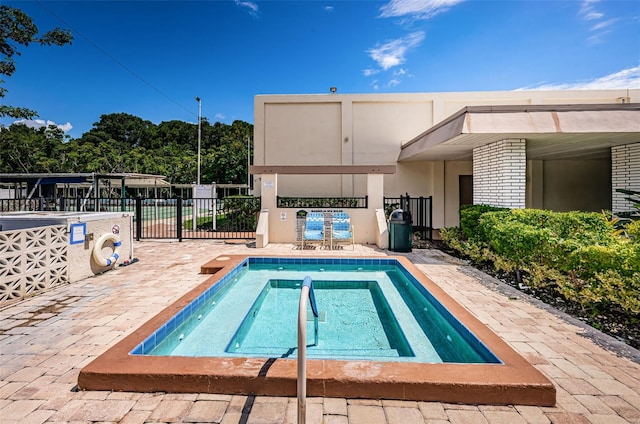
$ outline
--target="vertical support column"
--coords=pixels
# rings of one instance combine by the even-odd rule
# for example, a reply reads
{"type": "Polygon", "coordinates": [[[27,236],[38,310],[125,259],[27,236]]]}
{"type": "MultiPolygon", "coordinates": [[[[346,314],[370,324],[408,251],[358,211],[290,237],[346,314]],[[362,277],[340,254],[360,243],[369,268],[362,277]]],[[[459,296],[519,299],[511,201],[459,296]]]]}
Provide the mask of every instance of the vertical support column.
{"type": "Polygon", "coordinates": [[[615,191],[618,189],[623,189],[636,191],[640,191],[640,143],[632,144],[611,147],[612,174],[612,210],[614,213],[619,212],[629,211],[633,209],[632,203],[625,199],[627,195],[615,191]]]}
{"type": "Polygon", "coordinates": [[[486,204],[494,206],[512,208],[524,208],[526,201],[526,139],[506,139],[477,148],[473,150],[474,204],[486,204]]]}
{"type": "Polygon", "coordinates": [[[124,212],[126,211],[126,190],[125,179],[126,178],[122,177],[121,182],[121,211],[124,212]]]}
{"type": "Polygon", "coordinates": [[[277,220],[279,219],[277,211],[277,195],[278,191],[277,182],[277,174],[264,174],[259,175],[261,195],[261,220],[266,212],[268,216],[266,229],[267,233],[266,237],[260,233],[262,229],[258,228],[256,235],[256,247],[265,247],[271,239],[278,240],[271,232],[277,228],[277,220]]]}
{"type": "Polygon", "coordinates": [[[445,205],[446,201],[445,190],[445,161],[434,161],[433,164],[431,180],[433,185],[432,191],[433,195],[432,198],[434,202],[432,208],[433,216],[432,214],[433,221],[432,226],[435,228],[443,228],[446,226],[445,221],[445,205]]]}
{"type": "Polygon", "coordinates": [[[367,203],[367,209],[373,211],[384,208],[384,174],[367,174],[367,194],[368,198],[367,203]]]}

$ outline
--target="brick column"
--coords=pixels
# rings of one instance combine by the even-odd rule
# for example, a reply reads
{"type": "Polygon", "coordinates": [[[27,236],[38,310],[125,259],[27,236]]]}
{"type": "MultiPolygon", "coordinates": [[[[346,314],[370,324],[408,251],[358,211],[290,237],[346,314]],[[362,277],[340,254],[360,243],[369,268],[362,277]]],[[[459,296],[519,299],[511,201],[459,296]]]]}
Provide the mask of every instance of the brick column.
{"type": "Polygon", "coordinates": [[[625,189],[629,190],[640,191],[640,143],[632,144],[611,147],[612,174],[612,208],[613,212],[618,212],[629,211],[633,209],[631,202],[625,200],[626,195],[621,193],[616,192],[616,189],[625,189]]]}
{"type": "Polygon", "coordinates": [[[526,139],[507,139],[473,149],[473,176],[474,204],[488,204],[493,206],[513,208],[524,208],[526,199],[526,139]]]}

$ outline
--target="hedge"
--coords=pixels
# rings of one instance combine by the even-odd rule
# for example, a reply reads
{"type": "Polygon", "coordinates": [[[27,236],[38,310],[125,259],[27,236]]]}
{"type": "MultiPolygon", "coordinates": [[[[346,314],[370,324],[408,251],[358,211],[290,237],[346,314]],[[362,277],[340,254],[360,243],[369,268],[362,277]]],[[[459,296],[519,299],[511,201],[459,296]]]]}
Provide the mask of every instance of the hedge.
{"type": "Polygon", "coordinates": [[[585,308],[596,308],[604,304],[615,305],[633,313],[640,313],[640,242],[638,221],[627,225],[623,237],[615,230],[613,224],[603,213],[583,212],[558,212],[530,209],[517,209],[511,210],[483,205],[473,205],[461,209],[461,231],[446,230],[442,232],[445,244],[469,256],[474,262],[491,262],[497,269],[509,272],[518,271],[525,276],[525,282],[531,285],[547,284],[557,286],[558,290],[568,298],[580,302],[585,308]]]}

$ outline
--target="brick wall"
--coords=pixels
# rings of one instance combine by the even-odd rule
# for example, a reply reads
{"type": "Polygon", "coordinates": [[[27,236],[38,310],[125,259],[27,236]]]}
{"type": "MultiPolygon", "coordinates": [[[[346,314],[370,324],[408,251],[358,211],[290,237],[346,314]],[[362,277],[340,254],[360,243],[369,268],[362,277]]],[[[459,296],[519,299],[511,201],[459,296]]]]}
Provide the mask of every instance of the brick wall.
{"type": "Polygon", "coordinates": [[[473,150],[474,204],[487,204],[495,206],[513,208],[525,208],[526,180],[526,141],[522,139],[504,140],[477,148],[473,150]]]}
{"type": "Polygon", "coordinates": [[[612,208],[613,212],[629,211],[633,209],[631,202],[624,199],[626,195],[616,192],[616,189],[623,189],[640,191],[640,143],[631,144],[611,147],[612,167],[612,208]]]}

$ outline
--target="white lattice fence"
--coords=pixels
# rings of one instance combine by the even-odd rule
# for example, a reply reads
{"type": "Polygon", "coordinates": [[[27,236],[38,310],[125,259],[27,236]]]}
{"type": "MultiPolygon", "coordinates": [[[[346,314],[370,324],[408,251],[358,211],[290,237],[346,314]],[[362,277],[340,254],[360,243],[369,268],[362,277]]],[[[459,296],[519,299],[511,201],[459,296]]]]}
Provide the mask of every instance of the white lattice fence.
{"type": "Polygon", "coordinates": [[[65,226],[49,226],[0,232],[0,305],[7,302],[23,298],[57,285],[69,282],[67,254],[68,239],[65,226]]]}

